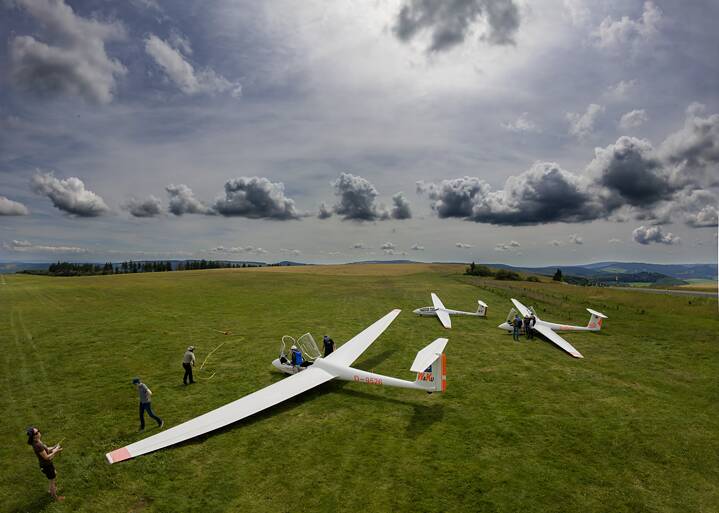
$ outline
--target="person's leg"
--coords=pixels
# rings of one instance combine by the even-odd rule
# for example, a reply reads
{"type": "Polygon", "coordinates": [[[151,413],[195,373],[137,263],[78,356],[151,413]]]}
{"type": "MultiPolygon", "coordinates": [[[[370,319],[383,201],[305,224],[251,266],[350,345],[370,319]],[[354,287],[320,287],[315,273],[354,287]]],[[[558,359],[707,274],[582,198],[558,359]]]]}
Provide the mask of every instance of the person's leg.
{"type": "Polygon", "coordinates": [[[151,403],[147,403],[146,408],[149,416],[155,420],[157,422],[158,426],[162,426],[163,422],[161,418],[156,415],[153,411],[151,405],[151,403]]]}
{"type": "Polygon", "coordinates": [[[144,430],[145,426],[144,415],[145,405],[142,403],[140,403],[139,410],[140,426],[140,430],[144,430]]]}
{"type": "Polygon", "coordinates": [[[189,365],[185,363],[183,363],[184,373],[183,380],[183,384],[187,385],[187,380],[188,376],[190,373],[189,365]]]}
{"type": "Polygon", "coordinates": [[[188,364],[188,368],[187,370],[189,374],[189,382],[190,384],[194,383],[193,372],[192,365],[190,364],[188,364]]]}

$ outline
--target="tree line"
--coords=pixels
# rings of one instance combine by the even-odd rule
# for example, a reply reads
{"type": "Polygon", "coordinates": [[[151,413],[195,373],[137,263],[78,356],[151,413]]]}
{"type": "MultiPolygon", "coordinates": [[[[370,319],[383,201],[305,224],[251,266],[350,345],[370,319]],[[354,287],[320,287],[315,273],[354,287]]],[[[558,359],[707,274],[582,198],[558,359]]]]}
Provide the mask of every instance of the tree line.
{"type": "Polygon", "coordinates": [[[36,274],[56,276],[80,276],[161,272],[229,268],[257,267],[262,264],[242,263],[236,263],[224,261],[208,260],[189,260],[177,262],[165,261],[125,261],[115,264],[108,262],[101,264],[85,263],[57,262],[49,265],[48,270],[26,270],[21,272],[27,274],[36,274]]]}

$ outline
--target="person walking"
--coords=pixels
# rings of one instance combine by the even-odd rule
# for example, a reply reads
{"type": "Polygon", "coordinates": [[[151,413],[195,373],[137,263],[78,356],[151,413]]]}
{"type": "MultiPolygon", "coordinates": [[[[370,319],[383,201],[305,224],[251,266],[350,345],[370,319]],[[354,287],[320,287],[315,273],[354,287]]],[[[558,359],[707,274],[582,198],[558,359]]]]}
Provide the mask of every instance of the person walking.
{"type": "Polygon", "coordinates": [[[331,354],[335,349],[335,344],[333,340],[327,335],[326,334],[323,338],[324,352],[324,356],[325,358],[331,354]]]}
{"type": "Polygon", "coordinates": [[[41,471],[45,475],[49,481],[49,485],[48,492],[55,501],[63,501],[66,497],[57,495],[56,476],[56,471],[52,461],[63,449],[59,443],[50,448],[41,441],[41,434],[38,428],[34,427],[29,427],[26,431],[28,438],[27,443],[32,446],[35,453],[38,459],[41,471]]]}
{"type": "Polygon", "coordinates": [[[143,383],[139,377],[135,377],[132,381],[133,385],[135,385],[138,391],[140,403],[139,406],[140,428],[140,432],[144,431],[145,425],[144,414],[147,410],[148,415],[156,421],[160,429],[164,426],[164,421],[153,412],[151,405],[151,400],[152,392],[147,385],[143,383]]]}
{"type": "Polygon", "coordinates": [[[522,325],[522,321],[518,314],[516,314],[512,324],[513,328],[513,340],[515,341],[519,341],[521,327],[522,325]]]}
{"type": "Polygon", "coordinates": [[[194,346],[190,345],[184,354],[182,364],[185,371],[183,378],[183,385],[191,384],[195,383],[193,376],[193,369],[196,360],[194,352],[194,346]]]}

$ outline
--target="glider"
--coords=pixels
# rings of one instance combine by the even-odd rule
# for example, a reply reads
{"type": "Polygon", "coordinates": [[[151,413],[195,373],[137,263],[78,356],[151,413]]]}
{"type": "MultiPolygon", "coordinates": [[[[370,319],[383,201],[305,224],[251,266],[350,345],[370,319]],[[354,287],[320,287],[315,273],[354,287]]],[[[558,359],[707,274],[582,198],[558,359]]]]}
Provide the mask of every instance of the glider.
{"type": "MultiPolygon", "coordinates": [[[[401,310],[395,309],[358,334],[326,358],[317,357],[310,366],[293,368],[291,376],[214,410],[154,435],[106,454],[107,461],[111,464],[132,458],[185,441],[231,424],[291,398],[333,379],[422,390],[429,393],[437,391],[444,392],[446,388],[446,362],[444,350],[448,340],[440,337],[418,352],[410,370],[417,374],[415,381],[407,381],[352,368],[351,364],[379,337],[399,314],[401,310]]],[[[279,358],[272,364],[285,372],[279,358]]]]}
{"type": "Polygon", "coordinates": [[[482,317],[486,317],[487,308],[487,304],[480,300],[478,300],[478,307],[476,312],[468,312],[450,309],[447,309],[435,293],[431,293],[433,305],[432,307],[424,307],[416,309],[412,312],[420,316],[434,316],[438,317],[443,326],[448,329],[451,328],[451,320],[450,315],[464,315],[482,317]]]}
{"type": "Polygon", "coordinates": [[[528,308],[517,300],[513,298],[511,300],[515,307],[508,314],[507,321],[497,327],[511,332],[513,330],[511,321],[518,312],[523,317],[530,315],[534,315],[536,319],[533,329],[542,335],[550,341],[575,358],[583,358],[583,355],[578,351],[568,342],[555,332],[558,331],[598,331],[601,329],[603,320],[608,316],[594,310],[587,308],[587,310],[591,315],[589,323],[586,327],[558,324],[542,320],[538,317],[532,308],[528,308]]]}

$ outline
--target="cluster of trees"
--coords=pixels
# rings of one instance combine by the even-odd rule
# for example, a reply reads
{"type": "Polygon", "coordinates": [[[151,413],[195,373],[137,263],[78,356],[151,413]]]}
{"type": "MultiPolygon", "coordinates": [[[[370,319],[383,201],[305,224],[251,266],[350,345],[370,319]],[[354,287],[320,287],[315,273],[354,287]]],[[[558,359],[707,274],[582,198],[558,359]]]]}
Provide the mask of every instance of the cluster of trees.
{"type": "Polygon", "coordinates": [[[540,281],[534,276],[529,276],[524,278],[518,273],[512,270],[502,269],[495,271],[484,265],[476,265],[473,261],[468,267],[465,272],[466,275],[488,277],[492,277],[498,280],[503,280],[518,281],[522,280],[531,281],[540,281]]]}
{"type": "Polygon", "coordinates": [[[177,261],[174,266],[172,261],[124,261],[118,264],[107,262],[103,264],[82,263],[58,262],[51,264],[46,271],[42,270],[26,270],[21,272],[28,274],[35,274],[57,276],[81,276],[138,273],[157,272],[210,269],[256,267],[263,264],[249,263],[235,263],[223,261],[202,260],[177,261]]]}

